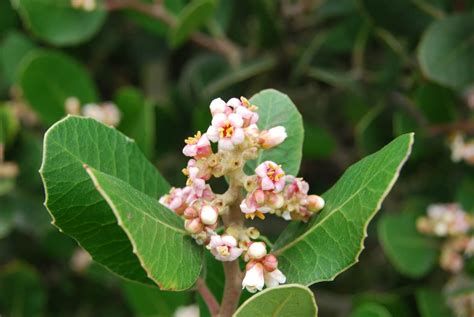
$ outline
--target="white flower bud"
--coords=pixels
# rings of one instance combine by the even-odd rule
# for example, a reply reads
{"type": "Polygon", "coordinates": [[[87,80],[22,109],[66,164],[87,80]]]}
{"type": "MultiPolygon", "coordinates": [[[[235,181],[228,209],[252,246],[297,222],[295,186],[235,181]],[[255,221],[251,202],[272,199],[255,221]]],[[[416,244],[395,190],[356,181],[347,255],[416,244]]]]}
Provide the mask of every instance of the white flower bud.
{"type": "Polygon", "coordinates": [[[260,259],[266,255],[267,254],[265,242],[253,242],[249,247],[247,253],[248,256],[253,259],[260,259]]]}
{"type": "Polygon", "coordinates": [[[315,195],[309,195],[307,199],[308,201],[308,208],[313,212],[317,212],[324,208],[325,204],[325,202],[323,198],[319,196],[315,195]]]}
{"type": "Polygon", "coordinates": [[[276,127],[269,129],[271,130],[266,130],[261,132],[259,142],[264,149],[268,149],[276,146],[282,143],[287,137],[286,129],[282,126],[278,126],[276,127]]]}
{"type": "Polygon", "coordinates": [[[225,101],[220,98],[213,99],[210,105],[210,110],[213,116],[214,115],[218,113],[222,113],[225,111],[226,105],[225,101]]]}
{"type": "Polygon", "coordinates": [[[214,225],[217,221],[218,217],[218,213],[216,209],[209,205],[206,205],[202,207],[200,215],[201,220],[203,224],[208,225],[214,225]]]}

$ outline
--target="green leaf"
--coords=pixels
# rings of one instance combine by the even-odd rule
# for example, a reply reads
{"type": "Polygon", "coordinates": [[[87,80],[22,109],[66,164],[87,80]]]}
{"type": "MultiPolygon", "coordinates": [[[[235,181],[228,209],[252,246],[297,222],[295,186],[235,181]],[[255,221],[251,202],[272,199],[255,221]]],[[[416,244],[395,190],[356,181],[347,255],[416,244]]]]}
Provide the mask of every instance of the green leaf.
{"type": "Polygon", "coordinates": [[[452,312],[451,312],[446,303],[446,299],[441,292],[425,289],[419,289],[416,294],[416,301],[418,308],[421,317],[449,317],[453,316],[452,312]]]}
{"type": "Polygon", "coordinates": [[[53,219],[53,223],[64,233],[74,238],[89,252],[95,261],[105,266],[122,277],[146,283],[151,283],[132,250],[132,245],[124,231],[117,224],[117,220],[107,203],[96,190],[90,178],[82,166],[86,164],[90,167],[125,181],[132,187],[155,199],[169,190],[169,186],[152,164],[148,162],[133,141],[117,131],[92,119],[70,116],[51,127],[45,135],[43,161],[40,171],[46,191],[46,205],[53,219]]]}
{"type": "Polygon", "coordinates": [[[241,305],[238,310],[234,313],[233,317],[248,317],[246,316],[261,317],[271,316],[276,317],[304,317],[317,316],[318,310],[314,296],[310,289],[301,285],[294,284],[290,284],[266,289],[253,296],[241,305]]]}
{"type": "Polygon", "coordinates": [[[390,317],[392,316],[388,310],[383,306],[379,304],[375,303],[365,303],[361,305],[359,305],[354,311],[353,310],[349,316],[350,317],[390,317]]]}
{"type": "Polygon", "coordinates": [[[181,306],[189,305],[191,297],[189,292],[179,292],[181,293],[162,291],[159,289],[128,281],[124,281],[122,284],[122,292],[132,311],[134,316],[141,317],[172,317],[177,308],[181,306]]]}
{"type": "Polygon", "coordinates": [[[379,209],[382,202],[394,184],[402,167],[409,155],[413,141],[413,134],[407,134],[399,137],[377,152],[367,157],[350,167],[333,187],[323,195],[326,206],[319,215],[314,217],[308,224],[301,224],[289,227],[289,232],[283,231],[282,237],[277,240],[274,246],[274,253],[278,256],[280,269],[286,276],[289,283],[297,283],[309,285],[317,282],[331,280],[357,262],[359,256],[363,249],[363,241],[367,234],[367,227],[371,219],[379,209]]]}
{"type": "Polygon", "coordinates": [[[28,52],[32,50],[35,46],[28,37],[16,31],[13,31],[7,34],[0,47],[0,66],[3,71],[3,74],[8,83],[11,84],[17,80],[19,67],[23,58],[27,55],[28,52]]]}
{"type": "Polygon", "coordinates": [[[0,144],[9,145],[13,141],[17,134],[20,128],[20,124],[18,120],[15,116],[12,108],[8,104],[4,104],[0,103],[0,144]]]}
{"type": "Polygon", "coordinates": [[[187,39],[210,19],[213,15],[216,8],[216,0],[195,0],[184,7],[184,8],[179,14],[177,18],[176,24],[170,31],[169,36],[171,47],[177,47],[184,43],[187,39]]]}
{"type": "Polygon", "coordinates": [[[151,158],[154,150],[156,130],[155,125],[155,112],[153,104],[145,99],[143,95],[136,89],[131,87],[126,87],[119,90],[114,98],[114,102],[120,110],[122,118],[118,127],[118,129],[137,142],[138,145],[148,158],[151,158]]]}
{"type": "Polygon", "coordinates": [[[88,11],[72,8],[70,0],[11,0],[19,13],[25,25],[38,37],[54,45],[62,46],[75,45],[88,40],[98,31],[104,22],[107,14],[105,10],[99,9],[88,11]]]}
{"type": "Polygon", "coordinates": [[[161,289],[178,290],[183,290],[191,287],[199,276],[202,264],[202,250],[188,234],[184,229],[184,221],[173,212],[162,205],[158,200],[143,193],[118,178],[102,173],[92,168],[86,167],[88,173],[92,179],[96,188],[109,205],[115,215],[119,226],[124,230],[133,246],[133,250],[147,274],[161,289]]]}
{"type": "Polygon", "coordinates": [[[4,35],[2,34],[12,29],[18,24],[18,18],[13,9],[11,5],[10,1],[0,1],[0,35],[4,35]]]}
{"type": "Polygon", "coordinates": [[[472,57],[474,54],[474,13],[465,13],[467,14],[454,15],[441,20],[435,21],[426,31],[422,39],[418,49],[418,57],[422,71],[426,77],[443,85],[456,89],[463,89],[474,83],[474,61],[472,57]]]}
{"type": "Polygon", "coordinates": [[[11,317],[34,316],[44,316],[46,305],[46,293],[41,282],[38,272],[28,265],[20,262],[11,262],[2,268],[0,272],[0,311],[7,316],[11,317]]]}
{"type": "Polygon", "coordinates": [[[39,50],[31,53],[25,58],[20,75],[20,85],[24,95],[30,105],[38,114],[41,119],[45,124],[50,125],[59,120],[65,116],[65,102],[68,97],[77,97],[82,104],[90,102],[97,102],[97,91],[87,71],[77,62],[66,55],[56,52],[39,50]]]}
{"type": "Polygon", "coordinates": [[[385,253],[391,262],[399,272],[413,278],[420,277],[429,272],[437,262],[438,254],[436,242],[431,238],[419,233],[416,227],[417,214],[412,212],[405,212],[398,214],[384,214],[378,224],[378,236],[385,253]]]}
{"type": "Polygon", "coordinates": [[[278,146],[266,151],[261,151],[257,159],[247,163],[246,168],[246,173],[253,174],[256,166],[265,161],[270,160],[282,165],[283,170],[290,175],[297,175],[300,167],[304,135],[303,121],[300,113],[288,96],[274,89],[266,89],[253,96],[249,101],[258,107],[259,120],[258,125],[260,129],[268,129],[277,126],[284,126],[288,136],[284,142],[278,146]]]}
{"type": "Polygon", "coordinates": [[[432,18],[411,0],[387,1],[389,2],[374,0],[359,0],[363,8],[374,24],[402,36],[417,36],[421,33],[432,18]]]}

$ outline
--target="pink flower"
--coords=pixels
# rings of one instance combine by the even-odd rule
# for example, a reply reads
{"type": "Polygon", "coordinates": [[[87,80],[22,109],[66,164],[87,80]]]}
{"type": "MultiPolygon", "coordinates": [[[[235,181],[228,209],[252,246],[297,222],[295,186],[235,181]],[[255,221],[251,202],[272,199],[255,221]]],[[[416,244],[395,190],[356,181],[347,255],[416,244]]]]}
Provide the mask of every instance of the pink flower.
{"type": "Polygon", "coordinates": [[[255,263],[249,262],[249,265],[247,265],[247,270],[244,278],[242,282],[242,288],[246,288],[249,292],[254,293],[258,290],[258,292],[262,290],[265,282],[264,277],[264,269],[262,263],[255,263]]]}
{"type": "Polygon", "coordinates": [[[254,219],[255,216],[263,220],[265,218],[264,214],[270,212],[272,209],[265,205],[265,200],[266,200],[264,191],[258,189],[253,192],[248,193],[246,198],[241,202],[240,206],[241,210],[245,215],[247,219],[249,218],[254,219]]]}
{"type": "Polygon", "coordinates": [[[218,142],[219,150],[232,150],[234,146],[240,144],[244,141],[245,135],[243,128],[242,130],[243,122],[242,117],[234,113],[227,115],[223,113],[217,113],[212,120],[212,124],[207,131],[207,135],[210,141],[214,142],[218,142]]]}
{"type": "Polygon", "coordinates": [[[264,279],[265,285],[269,288],[278,286],[278,285],[286,282],[286,277],[280,270],[276,269],[271,272],[265,271],[264,272],[264,279]]]}
{"type": "Polygon", "coordinates": [[[258,113],[254,111],[258,108],[252,105],[251,105],[249,101],[245,98],[241,96],[240,100],[236,98],[232,98],[226,103],[231,106],[234,110],[234,112],[242,117],[244,121],[244,127],[247,127],[254,124],[258,121],[259,117],[258,113]]]}
{"type": "Polygon", "coordinates": [[[272,190],[276,193],[282,191],[285,185],[284,172],[279,165],[271,161],[265,161],[255,168],[255,172],[258,177],[258,181],[260,186],[262,190],[272,190]]]}
{"type": "Polygon", "coordinates": [[[281,271],[277,269],[278,262],[275,256],[271,255],[266,255],[263,259],[259,260],[253,260],[248,263],[246,267],[246,273],[242,283],[243,288],[245,288],[250,292],[254,293],[258,290],[262,290],[264,285],[268,287],[274,287],[286,282],[286,277],[281,271]]]}
{"type": "Polygon", "coordinates": [[[282,143],[287,137],[286,129],[282,126],[279,126],[272,128],[269,130],[265,130],[260,133],[259,140],[260,145],[261,143],[262,148],[267,149],[274,147],[282,143]]]}
{"type": "Polygon", "coordinates": [[[243,251],[241,248],[238,248],[237,240],[233,236],[224,234],[224,235],[212,235],[210,241],[207,247],[215,257],[218,261],[233,261],[237,259],[241,255],[243,251]]]}
{"type": "Polygon", "coordinates": [[[186,145],[183,149],[183,154],[189,157],[194,157],[197,159],[206,157],[212,154],[212,149],[209,140],[205,133],[203,136],[199,130],[194,137],[190,137],[185,140],[186,145]]]}
{"type": "Polygon", "coordinates": [[[217,98],[211,101],[210,108],[211,114],[214,116],[219,113],[229,114],[233,112],[233,110],[225,101],[220,98],[217,98]]]}
{"type": "Polygon", "coordinates": [[[179,215],[182,215],[184,211],[187,207],[189,198],[192,193],[192,189],[190,187],[178,188],[173,187],[168,194],[161,197],[159,201],[162,204],[172,210],[179,215]]]}

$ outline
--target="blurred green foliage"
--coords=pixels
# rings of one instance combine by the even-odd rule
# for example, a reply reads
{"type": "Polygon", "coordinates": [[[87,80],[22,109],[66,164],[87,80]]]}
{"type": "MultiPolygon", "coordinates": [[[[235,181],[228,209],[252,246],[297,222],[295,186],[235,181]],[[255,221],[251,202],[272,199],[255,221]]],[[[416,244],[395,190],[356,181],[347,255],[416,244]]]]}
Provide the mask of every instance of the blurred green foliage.
{"type": "MultiPolygon", "coordinates": [[[[0,161],[15,162],[19,171],[15,179],[0,174],[0,314],[8,316],[171,316],[176,307],[194,302],[195,294],[165,293],[122,281],[96,264],[82,267],[77,244],[51,226],[49,216],[43,205],[43,191],[38,172],[41,159],[42,136],[49,126],[66,115],[64,103],[68,97],[76,97],[83,103],[113,100],[124,115],[118,129],[136,140],[139,146],[173,185],[182,185],[185,179],[179,172],[186,162],[180,154],[184,138],[198,129],[205,130],[209,122],[208,105],[214,97],[251,96],[264,88],[275,88],[288,94],[302,113],[305,136],[300,174],[309,182],[314,192],[325,192],[351,163],[383,146],[395,136],[412,131],[417,132],[413,154],[396,187],[383,206],[382,214],[391,215],[379,224],[381,239],[386,230],[402,235],[415,234],[410,226],[395,230],[432,203],[459,201],[465,209],[474,212],[474,168],[466,163],[453,163],[450,159],[449,136],[458,130],[474,136],[473,108],[474,66],[474,2],[470,0],[219,0],[172,1],[120,0],[97,1],[95,11],[72,8],[70,0],[0,0],[0,143],[5,144],[0,161]]],[[[430,262],[419,267],[392,259],[393,254],[384,255],[377,237],[376,226],[372,224],[360,264],[337,278],[333,284],[318,284],[318,304],[321,316],[434,316],[433,308],[446,317],[446,307],[433,305],[442,301],[440,291],[448,276],[434,268],[429,275],[419,276],[431,268],[430,262]]],[[[273,219],[273,225],[262,230],[273,240],[286,224],[273,219]]],[[[213,291],[220,292],[219,271],[217,277],[207,276],[213,291]]],[[[394,252],[402,241],[390,241],[394,252]]]]}

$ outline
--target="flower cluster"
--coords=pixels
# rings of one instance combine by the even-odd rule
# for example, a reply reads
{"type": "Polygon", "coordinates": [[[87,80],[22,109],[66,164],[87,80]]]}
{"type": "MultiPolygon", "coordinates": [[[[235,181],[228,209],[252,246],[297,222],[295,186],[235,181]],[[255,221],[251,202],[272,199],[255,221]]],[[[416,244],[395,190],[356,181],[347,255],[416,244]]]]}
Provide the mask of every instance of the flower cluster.
{"type": "Polygon", "coordinates": [[[459,162],[463,160],[469,164],[474,164],[474,139],[466,142],[464,136],[460,133],[456,133],[452,138],[450,143],[451,151],[451,158],[453,162],[459,162]]]}
{"type": "Polygon", "coordinates": [[[77,115],[81,115],[92,118],[107,125],[115,127],[120,123],[121,118],[121,114],[119,110],[115,104],[111,102],[104,102],[100,104],[90,103],[86,104],[81,107],[79,99],[75,97],[68,97],[65,102],[65,109],[68,114],[77,115]]]}
{"type": "Polygon", "coordinates": [[[464,258],[474,255],[474,238],[469,234],[474,224],[474,218],[463,210],[458,204],[452,203],[449,204],[433,204],[428,207],[427,216],[419,218],[417,222],[417,227],[420,232],[440,237],[447,238],[442,247],[440,259],[440,266],[444,269],[451,272],[456,273],[460,272],[464,266],[464,258]]]}
{"type": "Polygon", "coordinates": [[[264,286],[271,287],[285,282],[286,278],[278,268],[278,261],[275,255],[267,253],[267,245],[259,240],[260,234],[254,227],[244,227],[244,219],[265,219],[265,214],[272,214],[288,220],[297,220],[306,221],[324,207],[324,200],[316,195],[309,195],[309,184],[302,179],[286,174],[280,165],[271,161],[262,162],[254,169],[255,175],[246,175],[243,170],[247,161],[257,159],[260,152],[274,147],[284,142],[287,137],[286,128],[279,126],[262,130],[257,125],[259,118],[257,106],[252,105],[245,97],[231,99],[226,102],[219,98],[213,100],[210,105],[212,122],[205,133],[197,132],[194,136],[187,138],[182,153],[190,159],[182,173],[187,177],[186,186],[182,188],[172,188],[169,193],[160,198],[160,202],[183,218],[185,228],[198,243],[204,245],[217,260],[225,262],[241,259],[247,262],[245,275],[241,286],[251,292],[261,291],[264,286]],[[213,177],[219,178],[224,176],[230,186],[224,194],[215,194],[207,182],[213,177]]]}

